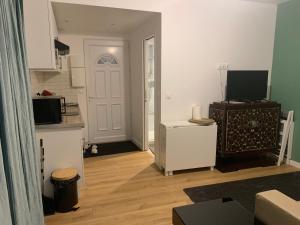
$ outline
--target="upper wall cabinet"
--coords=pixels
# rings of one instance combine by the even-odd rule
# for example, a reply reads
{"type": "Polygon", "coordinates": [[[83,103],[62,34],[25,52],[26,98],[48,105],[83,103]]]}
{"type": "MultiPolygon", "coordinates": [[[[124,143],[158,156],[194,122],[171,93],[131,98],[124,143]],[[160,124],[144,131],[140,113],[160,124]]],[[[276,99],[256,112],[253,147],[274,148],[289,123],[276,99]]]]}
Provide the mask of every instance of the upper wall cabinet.
{"type": "Polygon", "coordinates": [[[52,7],[50,0],[24,0],[23,7],[24,5],[24,22],[25,30],[26,46],[28,63],[29,69],[33,70],[46,71],[54,71],[58,69],[57,56],[54,43],[54,39],[56,39],[58,34],[55,20],[52,7]]]}

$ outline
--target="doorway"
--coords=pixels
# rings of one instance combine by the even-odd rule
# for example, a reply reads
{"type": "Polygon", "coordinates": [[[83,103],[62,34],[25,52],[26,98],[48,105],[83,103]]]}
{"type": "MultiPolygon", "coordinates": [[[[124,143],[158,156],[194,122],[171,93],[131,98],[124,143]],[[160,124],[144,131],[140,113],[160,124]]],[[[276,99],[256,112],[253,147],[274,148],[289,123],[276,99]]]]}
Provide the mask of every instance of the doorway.
{"type": "Polygon", "coordinates": [[[155,152],[154,148],[155,142],[155,38],[156,37],[152,36],[144,40],[143,47],[144,57],[144,78],[145,84],[144,82],[145,91],[144,89],[145,95],[144,117],[145,125],[145,139],[146,149],[150,149],[153,153],[155,152]]]}
{"type": "Polygon", "coordinates": [[[89,137],[89,143],[102,143],[124,141],[128,139],[127,131],[129,122],[127,97],[125,90],[129,88],[126,85],[128,78],[126,78],[126,73],[124,63],[124,55],[126,51],[126,46],[124,41],[86,40],[85,45],[87,67],[87,97],[89,137]]]}

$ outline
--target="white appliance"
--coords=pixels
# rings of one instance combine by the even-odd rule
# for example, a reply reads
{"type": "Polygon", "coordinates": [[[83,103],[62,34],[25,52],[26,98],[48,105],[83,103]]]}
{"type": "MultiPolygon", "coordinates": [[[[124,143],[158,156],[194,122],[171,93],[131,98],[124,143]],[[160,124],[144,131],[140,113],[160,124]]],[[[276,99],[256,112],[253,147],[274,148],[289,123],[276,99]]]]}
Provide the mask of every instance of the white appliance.
{"type": "Polygon", "coordinates": [[[84,57],[81,55],[70,55],[71,73],[72,87],[78,88],[82,88],[85,87],[85,74],[84,57]]]}
{"type": "Polygon", "coordinates": [[[173,171],[180,170],[204,167],[210,167],[212,171],[215,165],[216,157],[217,128],[217,126],[215,123],[209,126],[202,126],[186,121],[174,121],[172,122],[166,122],[162,123],[160,127],[161,131],[161,144],[158,158],[159,167],[165,170],[165,176],[173,175],[173,171]]]}

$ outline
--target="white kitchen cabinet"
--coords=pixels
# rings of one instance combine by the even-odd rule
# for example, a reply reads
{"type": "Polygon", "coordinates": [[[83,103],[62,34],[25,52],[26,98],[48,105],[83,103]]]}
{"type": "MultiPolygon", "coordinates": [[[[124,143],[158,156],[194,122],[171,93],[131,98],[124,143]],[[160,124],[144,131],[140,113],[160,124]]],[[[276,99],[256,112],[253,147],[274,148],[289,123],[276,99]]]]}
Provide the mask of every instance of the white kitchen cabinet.
{"type": "Polygon", "coordinates": [[[166,122],[161,124],[160,129],[161,140],[159,154],[155,157],[158,157],[157,163],[160,168],[165,170],[165,175],[168,176],[173,174],[173,171],[205,167],[209,167],[212,169],[214,168],[216,160],[216,151],[217,129],[217,125],[215,124],[208,126],[200,126],[196,124],[190,123],[186,121],[175,121],[173,122],[166,122]]]}
{"type": "Polygon", "coordinates": [[[24,0],[23,4],[24,10],[24,19],[25,37],[27,56],[29,69],[38,71],[57,70],[59,66],[57,62],[57,56],[54,41],[58,34],[55,20],[53,12],[52,5],[50,0],[24,0]]]}
{"type": "Polygon", "coordinates": [[[79,186],[84,184],[84,168],[83,161],[82,140],[83,134],[81,128],[67,128],[63,129],[37,129],[36,133],[37,137],[37,142],[39,146],[42,139],[44,150],[44,174],[45,178],[44,185],[44,194],[49,197],[53,197],[53,186],[50,181],[51,175],[52,172],[57,169],[70,168],[76,168],[81,178],[78,182],[79,186]]]}

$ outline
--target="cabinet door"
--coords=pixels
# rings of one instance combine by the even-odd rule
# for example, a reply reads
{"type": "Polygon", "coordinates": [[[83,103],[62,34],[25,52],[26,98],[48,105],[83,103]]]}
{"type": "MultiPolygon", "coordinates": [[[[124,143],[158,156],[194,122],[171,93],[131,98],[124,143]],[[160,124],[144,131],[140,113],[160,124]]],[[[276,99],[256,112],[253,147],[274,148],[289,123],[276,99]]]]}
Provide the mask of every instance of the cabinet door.
{"type": "Polygon", "coordinates": [[[55,54],[53,34],[53,30],[51,20],[51,2],[48,0],[24,0],[23,4],[24,10],[24,21],[26,44],[27,56],[29,69],[56,69],[55,54]]]}
{"type": "Polygon", "coordinates": [[[228,110],[227,119],[226,152],[231,152],[260,151],[271,150],[276,149],[277,145],[278,129],[278,119],[279,113],[277,108],[247,108],[249,109],[232,110],[228,110]]]}
{"type": "Polygon", "coordinates": [[[50,181],[52,172],[57,169],[70,168],[76,168],[81,178],[78,182],[79,186],[84,184],[84,176],[83,159],[82,144],[81,142],[82,138],[82,133],[81,129],[57,129],[51,129],[47,130],[38,130],[37,135],[37,140],[39,144],[41,139],[43,139],[44,153],[45,160],[44,163],[44,174],[45,178],[44,183],[44,194],[49,197],[53,197],[53,187],[50,181]]]}

